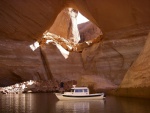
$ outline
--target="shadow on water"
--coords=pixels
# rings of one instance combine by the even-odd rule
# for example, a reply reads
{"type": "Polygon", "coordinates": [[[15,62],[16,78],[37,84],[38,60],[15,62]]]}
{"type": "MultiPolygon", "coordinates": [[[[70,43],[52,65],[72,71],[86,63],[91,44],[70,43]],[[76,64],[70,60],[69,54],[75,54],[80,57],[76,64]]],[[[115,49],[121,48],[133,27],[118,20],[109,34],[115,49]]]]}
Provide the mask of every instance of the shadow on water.
{"type": "Polygon", "coordinates": [[[80,100],[72,101],[59,101],[54,94],[48,93],[30,93],[26,94],[14,94],[0,95],[0,113],[148,113],[149,111],[150,101],[148,100],[136,98],[126,98],[120,97],[108,96],[103,100],[94,100],[78,101],[80,100]]]}

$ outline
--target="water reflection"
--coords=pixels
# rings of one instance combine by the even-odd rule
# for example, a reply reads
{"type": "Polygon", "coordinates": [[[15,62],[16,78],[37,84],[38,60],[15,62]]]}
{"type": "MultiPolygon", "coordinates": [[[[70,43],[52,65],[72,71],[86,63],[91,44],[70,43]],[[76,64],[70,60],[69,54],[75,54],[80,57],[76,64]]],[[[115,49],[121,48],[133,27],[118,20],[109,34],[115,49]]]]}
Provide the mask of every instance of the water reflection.
{"type": "Polygon", "coordinates": [[[44,94],[40,93],[42,94],[35,94],[29,93],[27,94],[14,94],[0,95],[0,113],[55,113],[55,102],[57,101],[54,95],[46,93],[44,94]]]}
{"type": "Polygon", "coordinates": [[[0,109],[0,113],[18,113],[22,112],[23,113],[30,112],[32,109],[32,95],[28,94],[30,95],[20,94],[9,94],[7,95],[2,95],[0,99],[1,103],[0,109]]]}
{"type": "Polygon", "coordinates": [[[100,107],[98,108],[104,109],[104,100],[88,100],[82,101],[76,100],[72,101],[74,100],[69,100],[65,101],[58,101],[56,104],[56,112],[65,112],[63,113],[67,112],[80,113],[90,113],[90,112],[93,108],[95,109],[94,107],[95,105],[100,107]]]}
{"type": "Polygon", "coordinates": [[[46,93],[31,93],[27,94],[14,94],[0,95],[0,113],[148,113],[149,111],[150,101],[148,100],[136,98],[128,98],[114,97],[108,96],[103,100],[90,100],[82,101],[77,100],[75,101],[59,101],[54,94],[46,93]]]}

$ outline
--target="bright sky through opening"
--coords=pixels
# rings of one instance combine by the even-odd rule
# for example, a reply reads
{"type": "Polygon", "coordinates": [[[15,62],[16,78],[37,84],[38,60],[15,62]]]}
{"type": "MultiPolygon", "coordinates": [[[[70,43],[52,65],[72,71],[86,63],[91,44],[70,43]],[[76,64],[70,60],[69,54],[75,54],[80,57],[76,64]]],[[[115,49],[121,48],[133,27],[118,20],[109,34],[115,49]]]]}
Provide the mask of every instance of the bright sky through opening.
{"type": "Polygon", "coordinates": [[[77,18],[77,24],[86,23],[84,22],[90,21],[79,12],[77,18]]]}

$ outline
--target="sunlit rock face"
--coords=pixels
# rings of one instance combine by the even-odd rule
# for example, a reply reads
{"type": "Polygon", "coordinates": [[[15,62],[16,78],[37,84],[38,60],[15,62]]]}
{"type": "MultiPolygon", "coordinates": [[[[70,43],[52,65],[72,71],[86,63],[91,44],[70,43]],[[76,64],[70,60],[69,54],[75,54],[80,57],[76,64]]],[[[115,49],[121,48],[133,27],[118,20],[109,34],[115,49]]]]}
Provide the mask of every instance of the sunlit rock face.
{"type": "Polygon", "coordinates": [[[150,34],[149,34],[146,42],[144,47],[139,56],[135,61],[131,67],[127,72],[121,84],[119,89],[114,92],[114,94],[133,97],[141,97],[150,98],[150,89],[149,91],[150,87],[150,74],[149,76],[150,66],[149,62],[150,51],[149,53],[150,49],[149,45],[150,43],[150,34]]]}
{"type": "Polygon", "coordinates": [[[138,58],[135,61],[131,67],[126,74],[126,75],[123,81],[122,82],[121,86],[122,88],[137,87],[150,87],[150,78],[149,74],[150,62],[149,64],[150,60],[149,62],[150,58],[149,60],[150,52],[149,54],[150,48],[149,49],[150,39],[150,34],[149,34],[146,42],[143,49],[140,54],[138,58]]]}
{"type": "Polygon", "coordinates": [[[54,23],[48,31],[54,34],[56,34],[67,39],[72,42],[77,43],[80,41],[80,37],[79,32],[77,26],[77,19],[78,11],[74,9],[70,8],[67,8],[60,12],[56,19],[54,23]]]}

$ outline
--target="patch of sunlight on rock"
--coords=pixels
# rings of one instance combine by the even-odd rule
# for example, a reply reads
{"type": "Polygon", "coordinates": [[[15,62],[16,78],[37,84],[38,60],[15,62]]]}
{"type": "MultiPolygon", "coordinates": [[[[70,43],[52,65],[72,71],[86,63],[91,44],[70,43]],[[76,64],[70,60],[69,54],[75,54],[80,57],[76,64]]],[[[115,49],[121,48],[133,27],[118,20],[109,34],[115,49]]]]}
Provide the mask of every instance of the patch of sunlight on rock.
{"type": "Polygon", "coordinates": [[[69,56],[69,51],[65,50],[61,45],[57,44],[56,45],[57,47],[65,59],[67,59],[69,56]]]}
{"type": "Polygon", "coordinates": [[[35,43],[30,45],[30,47],[32,50],[33,52],[35,50],[40,46],[38,42],[36,41],[35,43]]]}
{"type": "Polygon", "coordinates": [[[84,23],[90,21],[79,12],[77,18],[77,24],[79,24],[84,23]]]}
{"type": "Polygon", "coordinates": [[[46,44],[48,44],[54,41],[52,40],[46,40],[46,44]]]}

